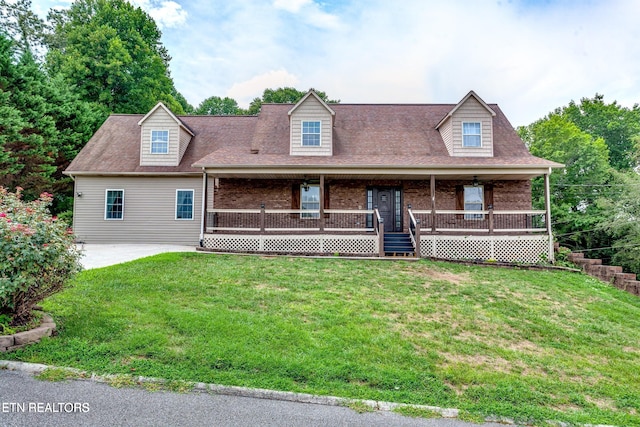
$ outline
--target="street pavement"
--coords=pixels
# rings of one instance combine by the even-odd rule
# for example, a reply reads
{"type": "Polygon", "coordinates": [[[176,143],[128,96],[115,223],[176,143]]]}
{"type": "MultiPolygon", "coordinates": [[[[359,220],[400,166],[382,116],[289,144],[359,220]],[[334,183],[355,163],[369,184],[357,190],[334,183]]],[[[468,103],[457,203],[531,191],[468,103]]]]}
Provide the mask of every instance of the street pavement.
{"type": "MultiPolygon", "coordinates": [[[[287,401],[231,396],[197,392],[179,393],[160,391],[155,392],[134,388],[115,388],[108,385],[90,380],[72,380],[61,382],[36,380],[29,372],[0,370],[0,426],[13,427],[110,426],[230,426],[291,426],[320,427],[331,426],[394,427],[472,427],[477,425],[453,419],[430,419],[405,417],[392,412],[382,411],[359,413],[349,408],[287,401]]],[[[489,423],[483,427],[499,427],[504,425],[489,423]]]]}

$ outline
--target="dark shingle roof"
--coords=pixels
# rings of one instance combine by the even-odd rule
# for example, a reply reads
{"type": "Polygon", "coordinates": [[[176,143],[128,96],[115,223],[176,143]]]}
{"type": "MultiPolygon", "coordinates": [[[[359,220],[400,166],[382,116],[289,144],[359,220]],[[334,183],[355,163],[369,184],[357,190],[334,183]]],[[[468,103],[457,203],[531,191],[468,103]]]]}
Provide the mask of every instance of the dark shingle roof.
{"type": "Polygon", "coordinates": [[[182,116],[178,118],[195,133],[179,167],[139,166],[140,128],[137,123],[144,115],[111,115],[67,169],[67,173],[90,172],[101,173],[144,173],[199,172],[201,167],[268,166],[385,166],[392,167],[414,166],[435,167],[458,166],[499,167],[514,166],[559,167],[557,163],[532,156],[498,106],[489,104],[496,115],[493,119],[494,157],[450,157],[439,132],[435,127],[456,104],[383,105],[377,104],[332,104],[331,108],[336,112],[333,133],[333,156],[289,156],[289,112],[292,104],[263,104],[260,116],[182,116]]]}

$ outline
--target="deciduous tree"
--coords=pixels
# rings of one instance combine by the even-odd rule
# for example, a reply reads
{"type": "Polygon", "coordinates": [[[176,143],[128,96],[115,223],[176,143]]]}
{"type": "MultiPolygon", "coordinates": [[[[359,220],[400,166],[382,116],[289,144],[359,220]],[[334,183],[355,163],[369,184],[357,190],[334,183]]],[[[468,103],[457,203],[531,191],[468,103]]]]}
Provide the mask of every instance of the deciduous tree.
{"type": "MultiPolygon", "coordinates": [[[[550,175],[552,212],[556,239],[562,243],[573,248],[590,248],[608,244],[608,238],[593,231],[605,216],[597,202],[602,198],[610,196],[607,184],[611,178],[608,149],[602,138],[594,137],[582,131],[573,123],[558,114],[552,114],[546,118],[540,120],[525,128],[520,128],[519,133],[534,155],[565,164],[564,170],[556,170],[550,175]]],[[[542,178],[533,181],[533,203],[539,208],[544,208],[544,191],[542,178]]]]}
{"type": "Polygon", "coordinates": [[[638,165],[638,139],[640,135],[640,107],[636,104],[631,109],[621,106],[615,101],[609,104],[604,103],[604,95],[597,94],[592,98],[582,98],[579,104],[571,100],[568,106],[559,109],[555,112],[568,119],[584,132],[604,140],[609,150],[609,158],[611,166],[620,171],[630,170],[638,165]]]}
{"type": "MultiPolygon", "coordinates": [[[[291,87],[282,87],[284,88],[270,89],[265,89],[261,98],[255,98],[251,103],[246,113],[252,115],[258,114],[263,103],[296,103],[309,91],[300,91],[291,87]]],[[[324,92],[315,90],[315,93],[324,101],[328,103],[339,103],[339,100],[329,100],[327,96],[324,92]]]]}
{"type": "Polygon", "coordinates": [[[227,97],[223,98],[216,96],[211,96],[200,103],[200,104],[195,110],[194,114],[201,115],[235,115],[242,114],[243,112],[234,99],[227,97]]]}
{"type": "Polygon", "coordinates": [[[158,101],[162,101],[176,113],[184,113],[182,106],[174,97],[175,89],[168,70],[170,58],[160,40],[161,33],[154,21],[147,13],[124,0],[76,0],[69,9],[49,12],[49,20],[54,24],[54,31],[48,41],[47,65],[52,74],[61,73],[69,84],[73,84],[84,100],[105,105],[113,113],[140,113],[149,111],[158,101]]]}

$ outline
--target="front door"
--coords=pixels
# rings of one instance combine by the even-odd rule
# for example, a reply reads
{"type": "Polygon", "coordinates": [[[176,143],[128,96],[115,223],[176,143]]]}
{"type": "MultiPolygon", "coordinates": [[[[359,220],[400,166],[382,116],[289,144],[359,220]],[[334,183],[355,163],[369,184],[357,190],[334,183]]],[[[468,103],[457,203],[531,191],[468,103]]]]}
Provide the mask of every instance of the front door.
{"type": "Polygon", "coordinates": [[[371,195],[372,206],[377,206],[380,215],[383,219],[385,232],[398,232],[402,231],[402,211],[401,190],[398,188],[381,187],[370,189],[371,195]]]}

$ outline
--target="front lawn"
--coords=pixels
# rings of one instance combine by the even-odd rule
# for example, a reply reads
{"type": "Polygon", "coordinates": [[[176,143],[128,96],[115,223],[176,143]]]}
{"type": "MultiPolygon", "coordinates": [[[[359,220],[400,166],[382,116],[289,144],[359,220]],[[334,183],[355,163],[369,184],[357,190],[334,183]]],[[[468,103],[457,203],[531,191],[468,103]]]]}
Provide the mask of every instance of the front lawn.
{"type": "Polygon", "coordinates": [[[160,255],[122,265],[82,272],[75,280],[73,287],[46,301],[45,308],[57,321],[60,335],[5,357],[26,361],[74,367],[99,373],[126,373],[164,378],[458,408],[474,415],[511,417],[517,420],[543,424],[543,420],[640,427],[640,299],[578,273],[518,270],[429,262],[399,262],[233,256],[187,253],[160,255]]]}

